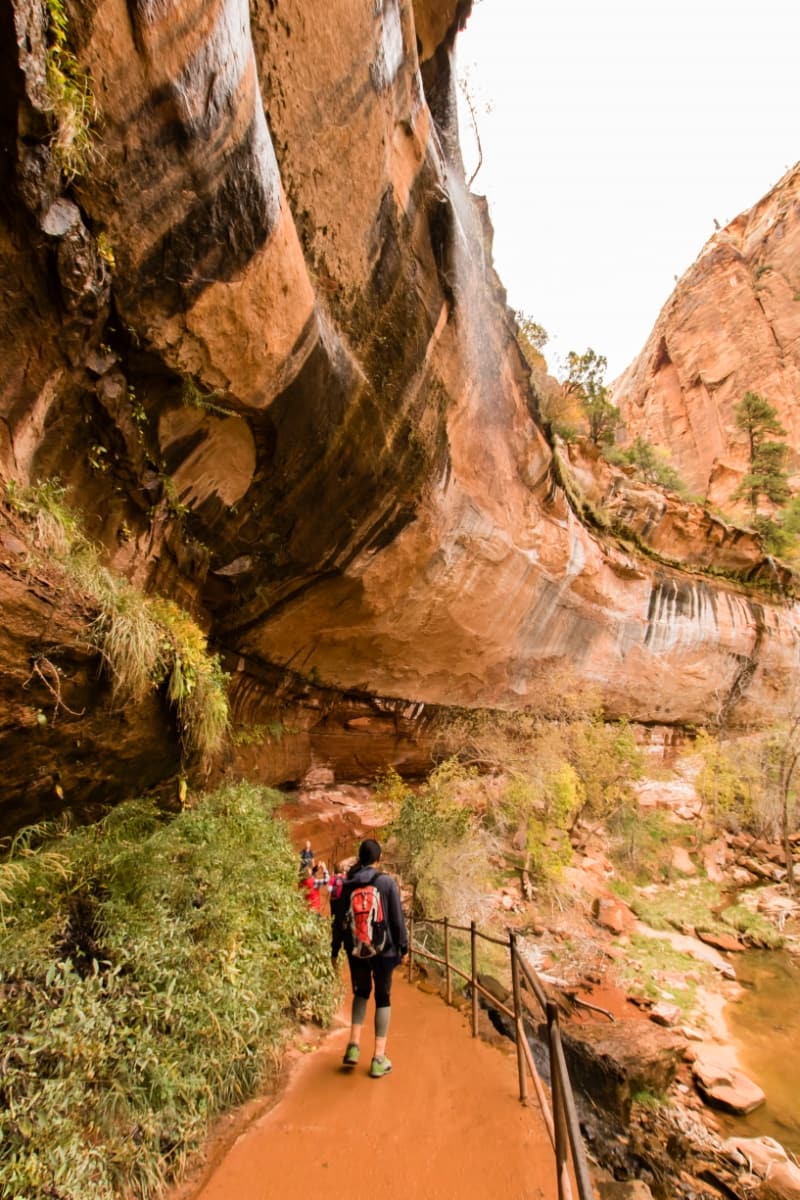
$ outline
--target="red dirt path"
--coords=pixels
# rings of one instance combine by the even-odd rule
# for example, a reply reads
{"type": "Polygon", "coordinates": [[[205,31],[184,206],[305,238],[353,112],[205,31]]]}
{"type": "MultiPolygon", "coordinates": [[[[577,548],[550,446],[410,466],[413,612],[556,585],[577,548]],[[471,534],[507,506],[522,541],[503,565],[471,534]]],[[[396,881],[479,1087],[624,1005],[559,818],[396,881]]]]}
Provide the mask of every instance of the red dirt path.
{"type": "Polygon", "coordinates": [[[380,1081],[368,1078],[371,1026],[365,1027],[364,1061],[351,1073],[340,1066],[347,1038],[349,997],[329,1036],[297,1062],[280,1101],[248,1127],[193,1195],[193,1200],[286,1200],[295,1195],[351,1193],[359,1180],[386,1200],[555,1200],[557,1192],[553,1153],[536,1101],[526,1108],[518,1100],[515,1056],[471,1037],[467,1018],[440,999],[411,986],[398,974],[395,978],[388,1050],[395,1070],[380,1081]]]}

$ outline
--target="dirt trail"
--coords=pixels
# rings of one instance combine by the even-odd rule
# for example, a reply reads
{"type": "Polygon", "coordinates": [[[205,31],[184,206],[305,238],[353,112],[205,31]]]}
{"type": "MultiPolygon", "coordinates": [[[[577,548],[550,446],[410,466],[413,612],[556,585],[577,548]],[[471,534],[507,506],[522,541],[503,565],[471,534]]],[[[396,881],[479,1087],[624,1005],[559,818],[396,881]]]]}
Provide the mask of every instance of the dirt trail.
{"type": "Polygon", "coordinates": [[[369,1079],[370,1025],[365,1030],[365,1060],[350,1074],[340,1066],[347,1039],[349,998],[340,1012],[330,1035],[297,1062],[280,1102],[248,1127],[193,1195],[194,1200],[288,1200],[292,1195],[349,1192],[359,1177],[385,1200],[485,1200],[489,1197],[517,1200],[555,1200],[557,1193],[553,1152],[537,1106],[524,1107],[518,1100],[515,1056],[471,1037],[467,1018],[437,997],[418,990],[398,974],[393,988],[393,1013],[388,1048],[395,1070],[382,1080],[369,1079]]]}

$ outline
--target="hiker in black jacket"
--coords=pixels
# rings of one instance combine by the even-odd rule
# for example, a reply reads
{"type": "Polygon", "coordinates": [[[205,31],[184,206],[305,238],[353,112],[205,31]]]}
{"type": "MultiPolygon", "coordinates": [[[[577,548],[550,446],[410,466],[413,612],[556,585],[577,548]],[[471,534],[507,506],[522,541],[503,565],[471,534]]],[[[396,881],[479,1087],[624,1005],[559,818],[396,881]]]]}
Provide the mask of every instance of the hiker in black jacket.
{"type": "Polygon", "coordinates": [[[393,970],[408,952],[408,940],[398,887],[394,879],[378,870],[382,847],[373,839],[365,839],[359,849],[359,860],[348,873],[339,896],[332,904],[332,959],[335,966],[342,943],[347,951],[353,991],[350,1038],[343,1059],[344,1067],[354,1067],[359,1060],[361,1035],[373,982],[375,986],[375,1044],[369,1075],[378,1079],[391,1071],[392,1065],[385,1052],[391,1012],[390,997],[393,970]]]}

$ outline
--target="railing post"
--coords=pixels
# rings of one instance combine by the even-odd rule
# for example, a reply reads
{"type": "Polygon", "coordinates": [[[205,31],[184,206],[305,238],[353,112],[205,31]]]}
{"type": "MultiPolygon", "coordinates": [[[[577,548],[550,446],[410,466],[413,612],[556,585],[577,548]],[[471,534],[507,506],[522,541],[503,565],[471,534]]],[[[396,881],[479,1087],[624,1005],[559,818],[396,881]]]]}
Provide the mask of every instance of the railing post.
{"type": "Polygon", "coordinates": [[[526,1103],[528,1093],[527,1084],[526,1067],[523,1043],[525,1035],[522,1011],[520,981],[515,932],[508,930],[511,967],[513,996],[514,1006],[520,1101],[526,1103]]]}
{"type": "Polygon", "coordinates": [[[552,1025],[551,1042],[555,1049],[557,1063],[553,1066],[558,1072],[560,1078],[565,1081],[563,1089],[563,1105],[564,1119],[571,1150],[572,1166],[581,1200],[593,1200],[594,1194],[577,1112],[572,1091],[569,1085],[569,1075],[560,1034],[557,1011],[553,1005],[555,1016],[552,1025]]]}
{"type": "Polygon", "coordinates": [[[413,982],[413,957],[414,935],[414,920],[413,911],[409,914],[408,945],[408,978],[409,982],[413,982]]]}
{"type": "Polygon", "coordinates": [[[449,938],[449,921],[446,915],[443,920],[444,932],[445,981],[446,987],[446,1001],[448,1005],[452,1005],[452,984],[450,967],[449,938]]]}
{"type": "Polygon", "coordinates": [[[477,952],[476,923],[473,918],[470,927],[471,955],[471,990],[472,1012],[472,1037],[478,1038],[478,1015],[479,1011],[477,981],[477,952]]]}
{"type": "Polygon", "coordinates": [[[568,1166],[568,1138],[565,1115],[564,1084],[561,1074],[558,1050],[558,1017],[557,1006],[549,1000],[546,1007],[549,1051],[551,1071],[551,1086],[553,1109],[556,1160],[559,1200],[569,1200],[572,1194],[568,1166]]]}

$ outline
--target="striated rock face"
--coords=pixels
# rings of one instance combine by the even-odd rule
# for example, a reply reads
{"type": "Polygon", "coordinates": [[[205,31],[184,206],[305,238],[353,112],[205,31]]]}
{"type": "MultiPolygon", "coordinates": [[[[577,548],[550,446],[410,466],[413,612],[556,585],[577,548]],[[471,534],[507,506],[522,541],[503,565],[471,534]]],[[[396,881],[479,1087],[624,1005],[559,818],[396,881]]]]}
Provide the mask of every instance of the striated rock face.
{"type": "MultiPolygon", "coordinates": [[[[800,446],[800,170],[798,164],[754,207],[714,234],[667,302],[641,355],[614,384],[614,398],[622,410],[627,438],[641,437],[670,451],[672,462],[692,488],[716,503],[726,503],[748,464],[746,440],[735,424],[733,411],[748,390],[758,392],[776,408],[793,447],[800,446]]],[[[795,474],[800,470],[800,458],[790,464],[795,474]]]]}
{"type": "Polygon", "coordinates": [[[761,583],[766,587],[789,593],[796,588],[796,580],[792,572],[765,554],[758,536],[752,531],[730,524],[704,506],[681,499],[677,494],[636,478],[633,468],[612,466],[590,442],[582,442],[563,447],[571,473],[586,500],[611,522],[671,565],[723,574],[744,583],[761,583]]]}
{"type": "MultiPolygon", "coordinates": [[[[340,0],[312,9],[303,1],[91,0],[67,5],[70,45],[90,77],[98,114],[95,150],[70,182],[54,158],[52,101],[45,80],[46,12],[35,0],[12,0],[2,10],[0,249],[0,473],[19,484],[59,475],[115,567],[144,589],[163,591],[194,613],[231,670],[235,722],[252,728],[295,711],[282,735],[234,753],[234,762],[273,780],[296,778],[310,762],[326,762],[346,773],[369,772],[382,754],[410,765],[421,757],[413,745],[424,705],[536,705],[543,680],[573,677],[598,685],[608,712],[647,722],[703,722],[711,696],[725,698],[740,724],[770,713],[797,661],[797,607],[681,571],[694,552],[658,564],[583,527],[557,481],[501,287],[491,267],[491,236],[484,204],[466,192],[459,155],[451,58],[470,0],[340,0]]],[[[0,747],[22,765],[0,788],[8,804],[24,805],[35,762],[78,804],[90,791],[55,734],[34,753],[9,708],[0,747]]],[[[98,733],[108,699],[98,687],[70,704],[69,737],[113,795],[143,785],[138,766],[123,772],[98,733]]],[[[26,679],[33,660],[79,638],[56,624],[27,639],[0,628],[0,658],[26,679]]],[[[171,755],[153,757],[153,774],[169,775],[179,764],[173,734],[171,755]]],[[[36,676],[30,705],[50,711],[53,698],[36,676]]],[[[2,569],[25,581],[24,547],[2,569]]],[[[115,741],[124,749],[137,718],[127,713],[115,741]]],[[[18,603],[37,611],[31,578],[18,603]]],[[[61,686],[69,691],[72,668],[65,658],[61,686]]]]}

